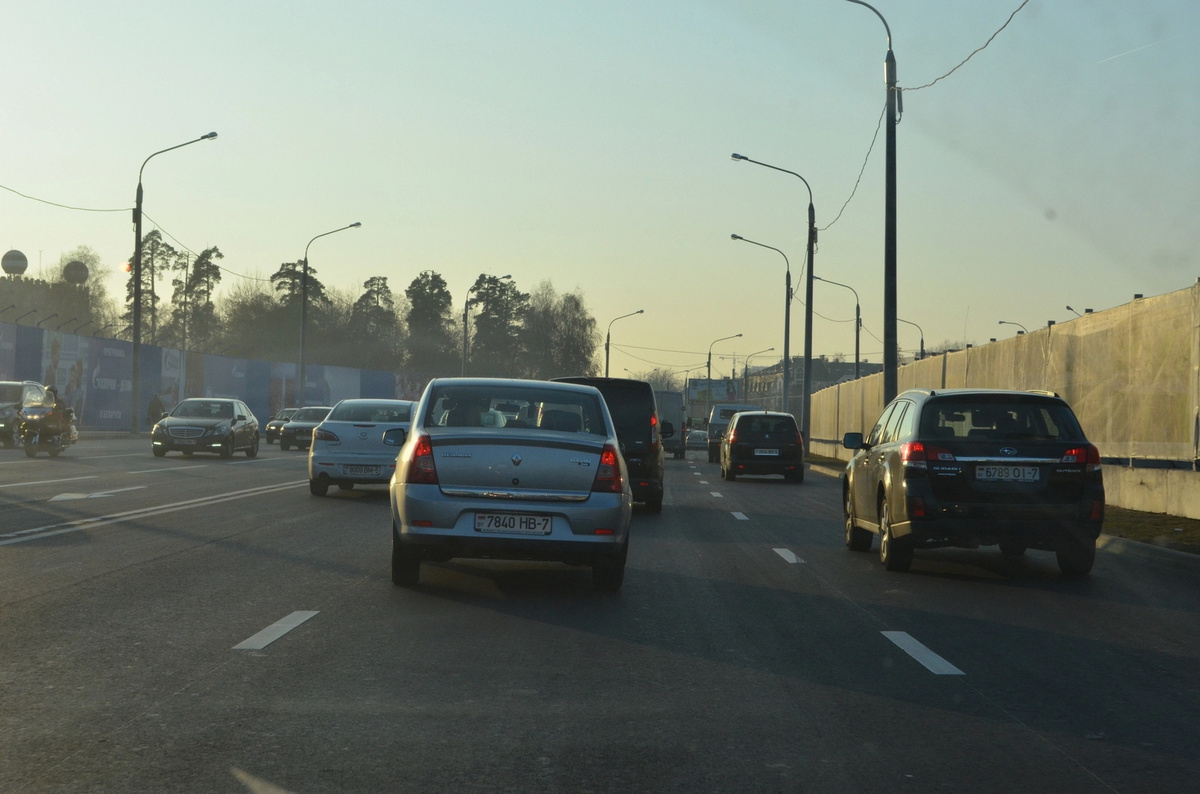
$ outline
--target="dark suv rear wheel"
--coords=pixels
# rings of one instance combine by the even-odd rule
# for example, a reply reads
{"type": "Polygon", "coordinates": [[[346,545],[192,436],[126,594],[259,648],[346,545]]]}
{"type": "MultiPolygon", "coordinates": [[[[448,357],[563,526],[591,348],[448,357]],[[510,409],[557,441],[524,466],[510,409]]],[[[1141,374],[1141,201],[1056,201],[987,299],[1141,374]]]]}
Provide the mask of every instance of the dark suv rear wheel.
{"type": "Polygon", "coordinates": [[[1063,574],[1080,576],[1087,575],[1093,567],[1095,558],[1096,546],[1094,540],[1086,540],[1070,539],[1065,541],[1056,552],[1057,562],[1063,574]]]}

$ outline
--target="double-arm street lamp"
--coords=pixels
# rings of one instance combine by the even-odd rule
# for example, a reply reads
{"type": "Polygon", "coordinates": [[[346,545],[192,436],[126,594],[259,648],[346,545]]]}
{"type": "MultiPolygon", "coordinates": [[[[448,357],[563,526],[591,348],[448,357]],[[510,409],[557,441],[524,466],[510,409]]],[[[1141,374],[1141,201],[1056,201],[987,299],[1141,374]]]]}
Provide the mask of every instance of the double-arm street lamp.
{"type": "Polygon", "coordinates": [[[711,414],[712,394],[712,388],[711,384],[712,376],[711,366],[712,362],[712,349],[715,344],[719,342],[742,337],[742,332],[734,335],[724,337],[713,340],[709,347],[707,357],[707,377],[706,394],[707,398],[706,403],[705,419],[707,419],[710,412],[711,414]]]}
{"type": "Polygon", "coordinates": [[[609,377],[609,362],[610,354],[611,328],[613,324],[618,320],[645,313],[642,308],[636,311],[617,317],[610,321],[606,335],[605,346],[605,377],[609,377]]]}
{"type": "Polygon", "coordinates": [[[856,290],[851,286],[820,277],[813,276],[816,280],[849,289],[854,295],[856,300],[855,329],[855,367],[854,374],[856,381],[860,376],[860,334],[862,325],[861,322],[861,312],[859,296],[856,290]]]}
{"type": "Polygon", "coordinates": [[[785,285],[785,306],[783,352],[783,367],[782,371],[783,385],[782,395],[783,401],[783,411],[788,412],[791,380],[790,369],[790,309],[792,301],[792,287],[790,271],[790,263],[785,253],[777,248],[748,239],[736,234],[731,234],[731,239],[746,242],[778,252],[784,257],[786,270],[785,285]]]}
{"type": "Polygon", "coordinates": [[[1020,328],[1022,334],[1028,333],[1026,328],[1022,324],[1010,321],[1000,320],[999,319],[998,324],[1007,324],[1016,326],[1020,328]]]}
{"type": "MultiPolygon", "coordinates": [[[[811,187],[804,177],[793,171],[765,163],[734,153],[730,157],[736,161],[748,162],[795,176],[805,184],[810,200],[808,207],[808,228],[806,258],[807,263],[806,278],[804,370],[804,382],[801,418],[802,433],[807,447],[809,436],[811,392],[813,301],[814,260],[817,231],[815,224],[815,212],[811,187]]],[[[785,400],[784,411],[790,413],[790,407],[785,400]]]]}
{"type": "MultiPolygon", "coordinates": [[[[468,355],[468,346],[469,308],[473,302],[470,296],[473,292],[477,290],[478,285],[473,285],[467,291],[464,306],[463,319],[462,323],[463,329],[462,354],[462,360],[461,375],[465,377],[468,355]]],[[[507,280],[511,278],[511,274],[507,274],[497,280],[502,281],[507,280]]]]}
{"type": "Polygon", "coordinates": [[[920,336],[920,343],[918,360],[923,360],[925,357],[925,351],[923,331],[919,325],[914,322],[908,321],[901,318],[897,318],[897,321],[910,325],[918,329],[920,336]]]}
{"type": "Polygon", "coordinates": [[[139,427],[140,385],[140,360],[142,309],[142,215],[143,195],[142,174],[147,163],[157,155],[202,141],[217,138],[217,132],[211,132],[195,139],[156,152],[147,157],[139,170],[133,219],[135,227],[135,246],[132,266],[133,286],[132,349],[131,376],[131,432],[136,433],[139,427]]]}
{"type": "Polygon", "coordinates": [[[903,113],[902,96],[897,87],[897,71],[890,29],[884,17],[872,6],[862,0],[846,0],[867,7],[880,19],[885,28],[888,49],[885,58],[886,109],[885,192],[884,291],[884,386],[883,403],[888,403],[896,396],[898,359],[897,336],[897,320],[896,211],[897,199],[896,176],[896,130],[899,114],[903,113]]]}
{"type": "Polygon", "coordinates": [[[298,395],[298,407],[305,407],[306,381],[306,358],[305,354],[306,338],[306,319],[308,299],[309,248],[316,239],[353,228],[358,228],[362,225],[359,221],[348,225],[317,235],[310,240],[306,246],[303,261],[301,281],[301,305],[300,338],[297,385],[298,395]]]}

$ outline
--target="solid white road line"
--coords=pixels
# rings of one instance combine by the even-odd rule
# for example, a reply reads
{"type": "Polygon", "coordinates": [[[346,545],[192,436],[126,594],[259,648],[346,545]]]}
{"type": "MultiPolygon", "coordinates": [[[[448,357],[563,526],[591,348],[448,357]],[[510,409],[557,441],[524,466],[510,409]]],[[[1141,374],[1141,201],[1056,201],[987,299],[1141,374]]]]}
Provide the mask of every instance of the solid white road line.
{"type": "Polygon", "coordinates": [[[803,564],[804,560],[800,558],[788,549],[784,548],[776,548],[772,549],[787,562],[793,564],[799,563],[803,564]]]}
{"type": "Polygon", "coordinates": [[[882,631],[883,635],[936,675],[965,675],[965,673],[935,653],[905,632],[893,631],[882,631]]]}
{"type": "Polygon", "coordinates": [[[198,464],[196,465],[180,466],[165,468],[158,468],[150,470],[127,471],[126,474],[142,474],[164,472],[186,470],[205,467],[208,464],[198,464]]]}
{"type": "Polygon", "coordinates": [[[320,613],[316,611],[296,611],[233,647],[234,650],[260,650],[291,631],[305,622],[320,613]]]}
{"type": "Polygon", "coordinates": [[[104,459],[108,458],[131,457],[144,457],[146,453],[124,453],[120,454],[92,456],[88,456],[76,458],[78,460],[104,459]]]}
{"type": "Polygon", "coordinates": [[[744,513],[738,512],[731,512],[732,516],[737,520],[748,521],[749,519],[744,513]]]}
{"type": "Polygon", "coordinates": [[[0,546],[9,545],[93,528],[126,521],[132,519],[184,510],[201,503],[208,505],[260,495],[270,492],[307,485],[307,479],[295,482],[264,486],[213,496],[198,498],[172,504],[148,507],[111,515],[92,517],[62,524],[44,526],[0,535],[0,546]]]}
{"type": "Polygon", "coordinates": [[[96,475],[83,476],[50,480],[22,482],[0,485],[0,488],[8,488],[47,484],[51,484],[89,479],[97,479],[96,475]]]}

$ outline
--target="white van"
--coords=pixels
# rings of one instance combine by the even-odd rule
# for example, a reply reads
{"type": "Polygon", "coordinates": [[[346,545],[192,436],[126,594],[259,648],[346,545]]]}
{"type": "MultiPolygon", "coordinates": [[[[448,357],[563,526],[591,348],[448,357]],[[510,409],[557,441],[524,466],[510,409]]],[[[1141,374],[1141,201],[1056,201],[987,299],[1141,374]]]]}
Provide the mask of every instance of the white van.
{"type": "Polygon", "coordinates": [[[708,444],[708,463],[718,462],[721,440],[733,415],[741,411],[758,411],[763,409],[759,406],[744,404],[723,403],[713,405],[709,416],[707,432],[708,444]]]}
{"type": "Polygon", "coordinates": [[[660,422],[669,422],[675,430],[675,434],[669,438],[664,438],[663,445],[665,451],[672,454],[675,459],[683,459],[685,451],[686,423],[686,407],[683,393],[678,391],[656,390],[654,392],[660,422]]]}

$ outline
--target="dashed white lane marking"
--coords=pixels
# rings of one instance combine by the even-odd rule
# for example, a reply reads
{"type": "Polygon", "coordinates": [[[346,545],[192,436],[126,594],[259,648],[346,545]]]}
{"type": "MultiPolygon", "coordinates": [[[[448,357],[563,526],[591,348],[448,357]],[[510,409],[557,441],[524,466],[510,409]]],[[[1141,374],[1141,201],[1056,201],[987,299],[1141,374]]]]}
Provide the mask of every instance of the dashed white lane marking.
{"type": "Polygon", "coordinates": [[[144,453],[123,453],[121,454],[90,456],[86,456],[78,458],[78,460],[100,459],[124,457],[144,457],[144,453]]]}
{"type": "Polygon", "coordinates": [[[8,488],[47,484],[51,484],[90,479],[97,479],[95,475],[74,477],[49,480],[23,482],[0,485],[0,488],[8,488]]]}
{"type": "Polygon", "coordinates": [[[804,564],[804,560],[800,558],[788,549],[784,548],[775,548],[774,551],[787,562],[793,564],[798,564],[796,563],[804,564]]]}
{"type": "Polygon", "coordinates": [[[700,484],[709,484],[709,481],[704,480],[700,480],[699,483],[700,484]]]}
{"type": "Polygon", "coordinates": [[[296,611],[233,647],[234,650],[260,650],[320,613],[316,611],[296,611]]]}
{"type": "Polygon", "coordinates": [[[719,492],[710,492],[711,496],[712,496],[716,498],[723,498],[723,494],[719,492]]]}
{"type": "Polygon", "coordinates": [[[882,631],[883,635],[936,675],[965,675],[965,673],[931,650],[905,632],[893,631],[882,631]]]}
{"type": "Polygon", "coordinates": [[[748,521],[749,519],[744,513],[738,512],[732,512],[733,517],[738,520],[748,521]]]}
{"type": "Polygon", "coordinates": [[[140,474],[164,472],[173,471],[186,470],[205,467],[208,464],[196,464],[198,465],[181,466],[165,468],[159,468],[148,470],[128,471],[127,474],[140,474]]]}
{"type": "Polygon", "coordinates": [[[696,476],[702,476],[701,472],[697,471],[693,471],[695,472],[691,472],[696,476]]]}

